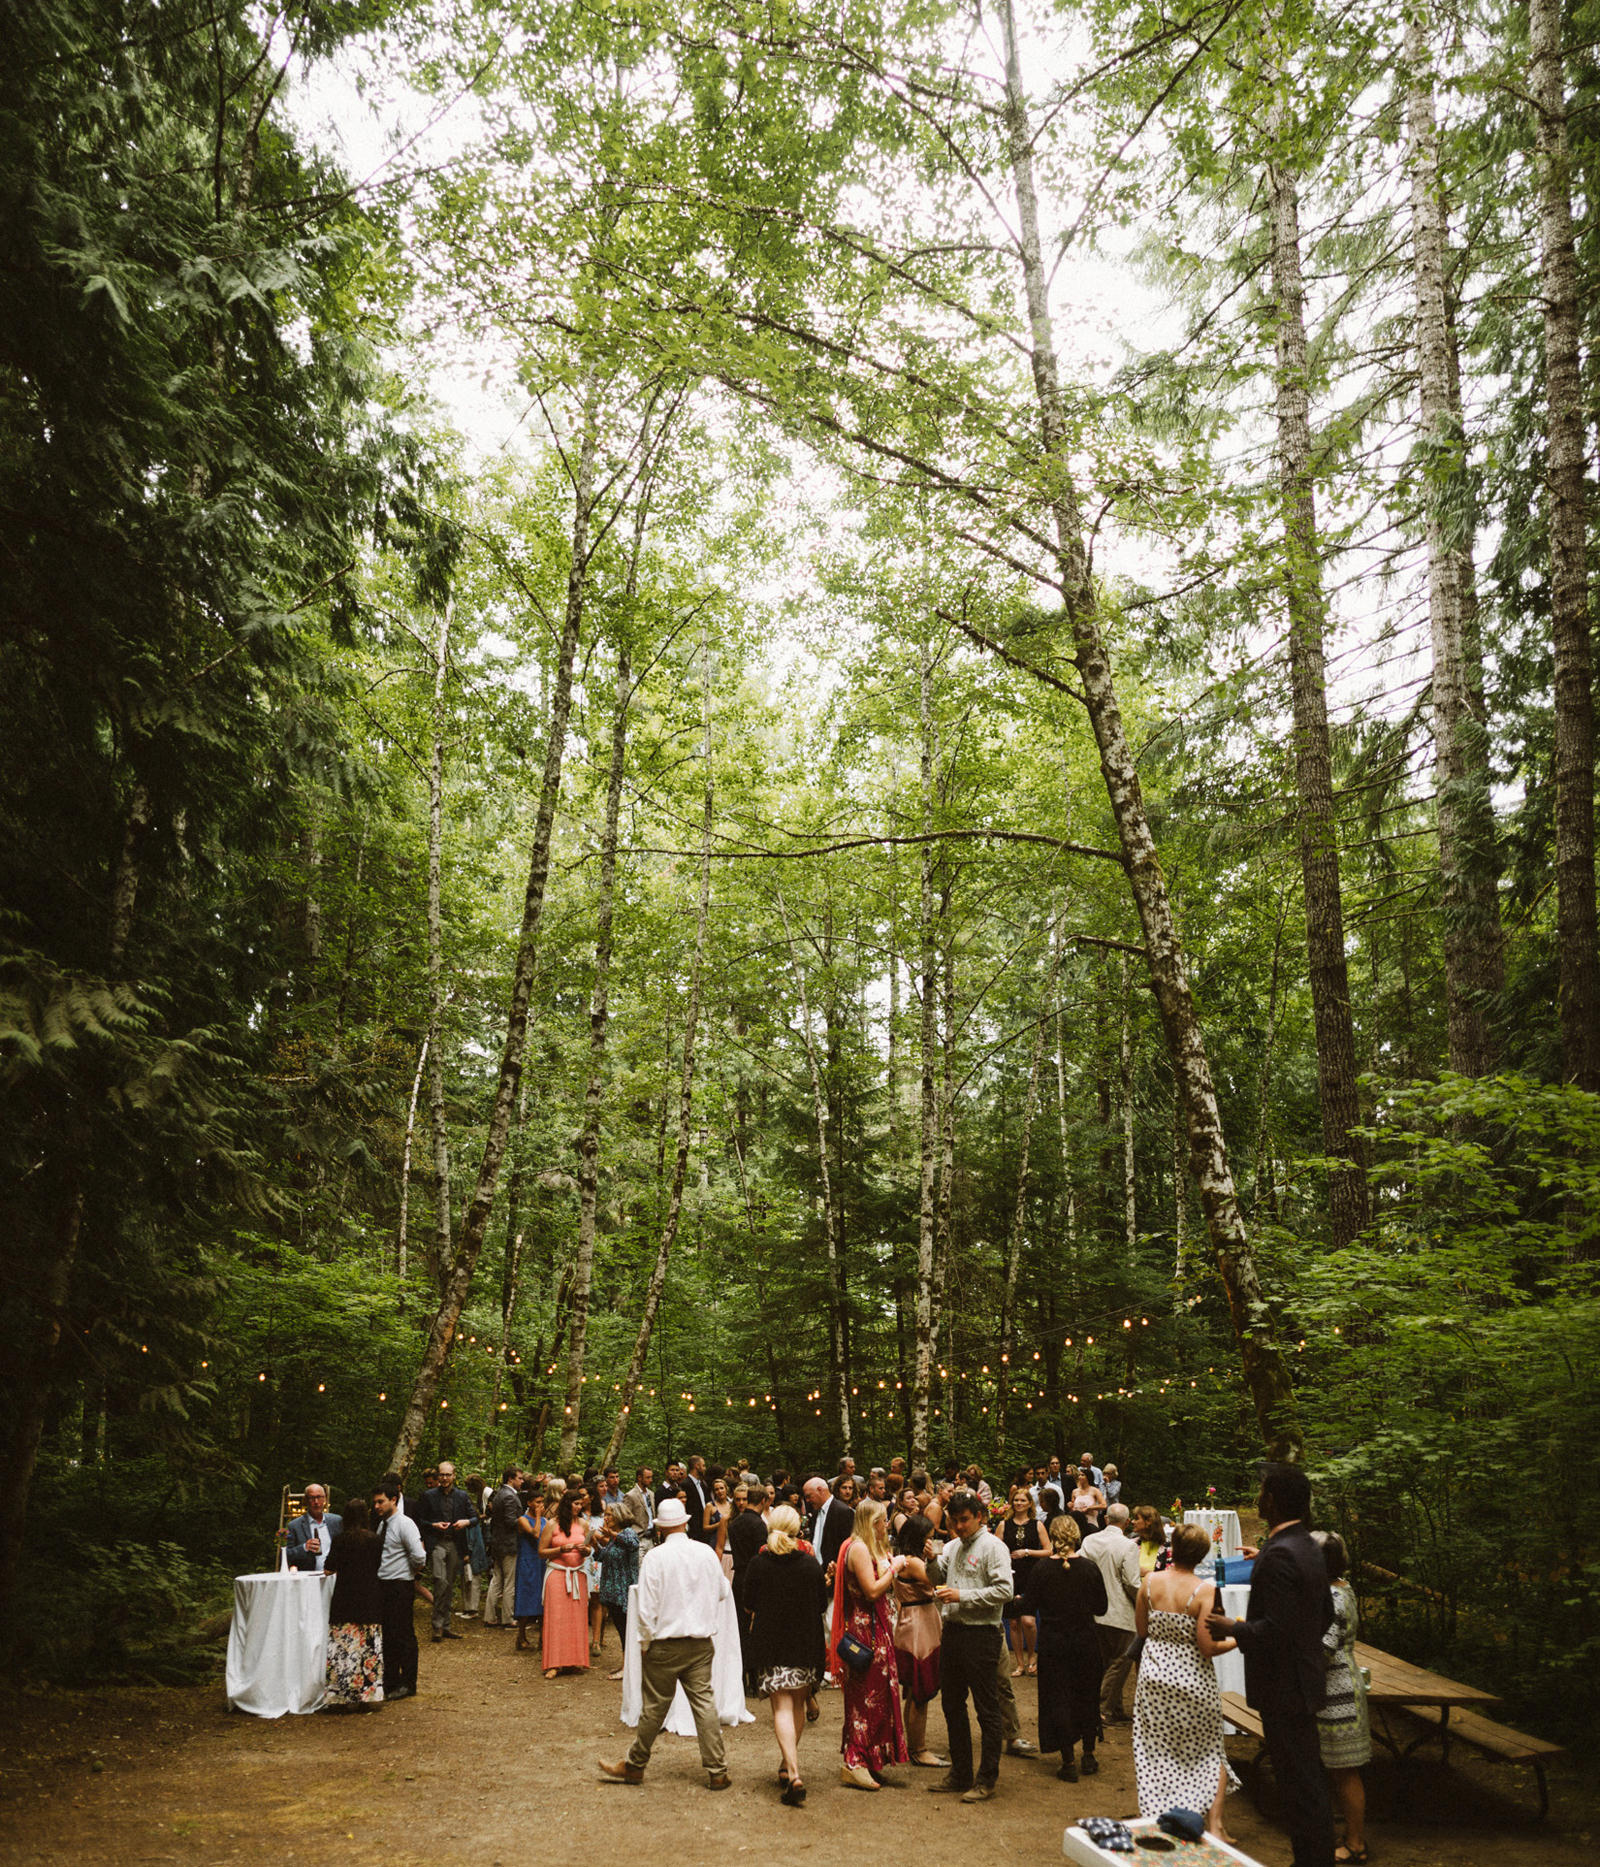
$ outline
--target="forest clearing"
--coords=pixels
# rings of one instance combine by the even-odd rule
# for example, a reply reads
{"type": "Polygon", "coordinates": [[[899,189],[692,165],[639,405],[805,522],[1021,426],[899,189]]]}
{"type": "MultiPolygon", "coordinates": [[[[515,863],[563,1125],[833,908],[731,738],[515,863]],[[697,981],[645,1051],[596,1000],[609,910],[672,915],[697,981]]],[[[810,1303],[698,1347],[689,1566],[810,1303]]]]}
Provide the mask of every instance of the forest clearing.
{"type": "MultiPolygon", "coordinates": [[[[506,1472],[538,1540],[588,1518],[584,1587],[599,1590],[600,1483],[705,1460],[686,1539],[746,1473],[807,1541],[847,1458],[885,1483],[887,1537],[928,1510],[938,1561],[973,1466],[986,1476],[983,1523],[1111,1529],[1115,1494],[1155,1515],[1167,1544],[1221,1498],[1249,1504],[1263,1465],[1308,1474],[1366,1640],[1491,1705],[1510,1729],[1565,1748],[1580,1802],[1600,1713],[1600,933],[1596,933],[1593,593],[1599,172],[1593,18],[1556,1],[55,0],[5,11],[0,75],[0,1623],[11,1676],[30,1691],[171,1692],[182,1733],[238,1761],[248,1739],[209,1731],[214,1651],[235,1579],[274,1568],[308,1491],[398,1518],[478,1477],[470,1518],[506,1472]]],[[[272,1745],[353,1756],[354,1732],[294,1727],[272,1745]]],[[[484,1564],[450,1510],[420,1535],[484,1564]]],[[[18,1710],[69,1758],[53,1696],[18,1710]]]]}

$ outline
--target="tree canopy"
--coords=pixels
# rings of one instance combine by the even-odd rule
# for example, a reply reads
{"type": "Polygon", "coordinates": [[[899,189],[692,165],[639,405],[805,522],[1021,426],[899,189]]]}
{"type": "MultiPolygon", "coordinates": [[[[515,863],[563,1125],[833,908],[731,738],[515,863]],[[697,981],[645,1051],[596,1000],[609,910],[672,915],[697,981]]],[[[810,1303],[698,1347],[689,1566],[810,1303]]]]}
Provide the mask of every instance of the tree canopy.
{"type": "MultiPolygon", "coordinates": [[[[153,1499],[189,1503],[170,1614],[267,1549],[283,1485],[352,1489],[447,1452],[462,1469],[708,1458],[829,1470],[840,1453],[1013,1467],[1091,1446],[1138,1498],[1248,1493],[1262,1452],[1307,1461],[1391,1645],[1481,1676],[1551,1735],[1593,1719],[1600,1111],[1590,573],[1596,163],[1584,9],[1188,6],[672,5],[192,7],[53,0],[7,10],[0,92],[0,1179],[6,1452],[0,1588],[26,1603],[64,1541],[108,1588],[153,1499]],[[1505,1496],[1559,1471],[1568,1497],[1531,1557],[1505,1496]],[[319,120],[329,96],[384,143],[365,164],[319,120]]],[[[6,1616],[25,1663],[71,1675],[93,1636],[89,1618],[6,1616]]]]}

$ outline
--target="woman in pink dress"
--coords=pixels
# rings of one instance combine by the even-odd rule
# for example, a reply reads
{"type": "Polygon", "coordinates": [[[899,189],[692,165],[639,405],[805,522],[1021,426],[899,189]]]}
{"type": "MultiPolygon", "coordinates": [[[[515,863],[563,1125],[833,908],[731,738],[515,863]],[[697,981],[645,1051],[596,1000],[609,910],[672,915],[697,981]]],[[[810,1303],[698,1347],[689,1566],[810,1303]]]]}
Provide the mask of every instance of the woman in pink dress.
{"type": "Polygon", "coordinates": [[[560,1669],[588,1670],[590,1662],[587,1579],[583,1566],[588,1540],[587,1521],[580,1513],[583,1497],[570,1486],[562,1494],[553,1520],[547,1520],[539,1548],[548,1565],[545,1581],[542,1650],[545,1680],[553,1679],[560,1669]]]}
{"type": "Polygon", "coordinates": [[[837,1560],[829,1660],[843,1688],[842,1784],[870,1791],[880,1788],[886,1767],[909,1761],[900,1702],[889,1606],[889,1590],[903,1559],[890,1557],[888,1545],[884,1503],[865,1498],[856,1508],[853,1536],[841,1548],[837,1560]],[[870,1650],[870,1661],[860,1672],[847,1665],[838,1649],[843,1634],[852,1634],[870,1650]]]}

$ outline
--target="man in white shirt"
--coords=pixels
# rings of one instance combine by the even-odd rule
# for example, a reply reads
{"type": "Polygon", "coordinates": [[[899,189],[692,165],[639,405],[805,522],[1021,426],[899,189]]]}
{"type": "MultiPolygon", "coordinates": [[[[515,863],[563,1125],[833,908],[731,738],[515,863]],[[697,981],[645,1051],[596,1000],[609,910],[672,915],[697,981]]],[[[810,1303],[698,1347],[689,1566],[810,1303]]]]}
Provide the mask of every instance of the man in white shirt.
{"type": "Polygon", "coordinates": [[[1105,1527],[1083,1539],[1080,1552],[1102,1571],[1108,1605],[1106,1613],[1096,1618],[1102,1660],[1101,1717],[1106,1725],[1130,1721],[1123,1707],[1126,1682],[1131,1668],[1131,1650],[1136,1633],[1134,1607],[1140,1580],[1139,1544],[1127,1534],[1130,1512],[1120,1502],[1107,1507],[1105,1527]]]}
{"type": "Polygon", "coordinates": [[[416,1574],[427,1564],[422,1539],[415,1522],[400,1509],[401,1492],[399,1479],[387,1478],[378,1485],[373,1500],[381,1541],[378,1575],[381,1597],[385,1701],[389,1702],[416,1695],[419,1654],[413,1616],[416,1574]]]}
{"type": "Polygon", "coordinates": [[[694,1718],[702,1763],[708,1773],[708,1788],[715,1791],[729,1788],[723,1736],[712,1687],[713,1637],[730,1587],[714,1549],[687,1537],[688,1511],[682,1499],[669,1496],[657,1508],[655,1524],[659,1543],[642,1561],[635,1611],[640,1635],[642,1674],[642,1709],[635,1737],[624,1761],[598,1765],[604,1776],[628,1784],[640,1784],[654,1744],[681,1682],[694,1718]]]}

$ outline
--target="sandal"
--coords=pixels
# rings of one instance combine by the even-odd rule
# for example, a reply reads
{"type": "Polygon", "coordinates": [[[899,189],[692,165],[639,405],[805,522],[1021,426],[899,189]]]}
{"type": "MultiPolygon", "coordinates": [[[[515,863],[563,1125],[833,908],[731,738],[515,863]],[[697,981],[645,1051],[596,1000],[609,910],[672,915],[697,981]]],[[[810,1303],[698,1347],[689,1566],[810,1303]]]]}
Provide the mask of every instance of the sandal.
{"type": "Polygon", "coordinates": [[[557,1669],[552,1668],[544,1670],[543,1677],[547,1682],[555,1680],[557,1676],[557,1669]]]}
{"type": "Polygon", "coordinates": [[[925,1750],[912,1755],[911,1762],[914,1767],[949,1769],[951,1761],[947,1758],[925,1750]]]}
{"type": "Polygon", "coordinates": [[[1368,1849],[1364,1846],[1354,1852],[1342,1844],[1334,1853],[1334,1859],[1339,1867],[1363,1867],[1370,1857],[1368,1849]]]}
{"type": "Polygon", "coordinates": [[[814,1695],[807,1699],[805,1716],[807,1724],[817,1722],[820,1718],[820,1707],[814,1695]]]}
{"type": "Polygon", "coordinates": [[[806,1785],[801,1781],[796,1780],[789,1783],[783,1790],[781,1800],[788,1806],[797,1807],[802,1806],[806,1798],[806,1785]]]}

